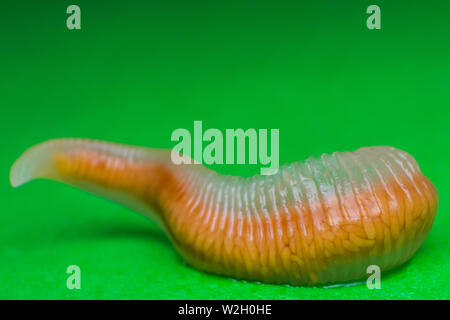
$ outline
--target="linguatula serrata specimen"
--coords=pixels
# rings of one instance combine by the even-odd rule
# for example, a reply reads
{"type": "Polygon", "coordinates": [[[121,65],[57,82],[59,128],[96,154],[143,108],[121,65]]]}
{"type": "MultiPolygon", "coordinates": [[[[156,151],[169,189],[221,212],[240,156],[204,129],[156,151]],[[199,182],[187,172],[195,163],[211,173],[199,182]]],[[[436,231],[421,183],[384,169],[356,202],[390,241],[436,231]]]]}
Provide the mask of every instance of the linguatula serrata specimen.
{"type": "Polygon", "coordinates": [[[124,204],[152,218],[167,234],[178,251],[190,265],[202,270],[242,279],[297,285],[329,284],[366,278],[368,265],[377,265],[384,271],[399,265],[413,256],[430,230],[438,207],[438,195],[433,185],[421,172],[415,160],[406,152],[390,147],[369,147],[350,152],[337,152],[282,166],[276,175],[266,176],[240,177],[221,175],[200,165],[174,165],[171,161],[170,150],[149,149],[83,139],[59,139],[48,141],[30,148],[13,165],[10,176],[12,186],[18,186],[34,178],[49,178],[67,183],[124,204]]]}

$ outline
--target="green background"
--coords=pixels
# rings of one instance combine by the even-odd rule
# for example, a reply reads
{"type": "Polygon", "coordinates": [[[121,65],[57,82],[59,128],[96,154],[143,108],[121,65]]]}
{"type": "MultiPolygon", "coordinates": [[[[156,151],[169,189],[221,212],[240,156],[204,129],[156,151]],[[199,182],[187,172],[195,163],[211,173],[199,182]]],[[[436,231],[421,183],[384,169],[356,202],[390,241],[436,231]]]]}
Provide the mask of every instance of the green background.
{"type": "MultiPolygon", "coordinates": [[[[0,298],[7,299],[130,299],[391,299],[450,298],[449,263],[450,121],[450,40],[449,4],[442,1],[375,1],[381,8],[382,30],[367,30],[366,25],[368,1],[296,1],[291,3],[279,1],[94,1],[7,1],[0,3],[0,93],[2,146],[0,150],[0,298]],[[338,288],[308,288],[250,283],[202,273],[185,265],[165,236],[153,222],[123,207],[62,184],[40,180],[14,190],[9,184],[9,170],[13,162],[25,149],[38,142],[57,137],[85,137],[151,147],[171,148],[176,144],[169,139],[175,128],[193,129],[193,120],[202,120],[204,128],[280,129],[280,164],[288,163],[314,155],[374,145],[391,145],[409,152],[416,158],[424,174],[435,184],[440,196],[439,210],[431,232],[412,260],[396,271],[382,275],[382,290],[368,290],[364,284],[338,288]],[[81,6],[82,29],[71,31],[66,28],[66,9],[71,3],[81,6]],[[82,290],[68,290],[66,268],[73,264],[81,266],[82,290]]],[[[214,166],[221,173],[251,175],[260,172],[256,165],[214,166]]]]}

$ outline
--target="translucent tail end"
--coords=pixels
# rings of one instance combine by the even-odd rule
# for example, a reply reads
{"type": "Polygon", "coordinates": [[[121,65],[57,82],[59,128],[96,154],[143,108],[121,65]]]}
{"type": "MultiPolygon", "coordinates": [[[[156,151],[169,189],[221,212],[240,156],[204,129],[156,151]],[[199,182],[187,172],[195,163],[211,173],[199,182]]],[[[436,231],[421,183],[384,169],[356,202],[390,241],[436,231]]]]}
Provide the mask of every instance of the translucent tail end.
{"type": "Polygon", "coordinates": [[[149,149],[106,142],[86,139],[54,139],[35,145],[24,152],[13,165],[10,172],[10,182],[12,186],[16,187],[36,178],[47,178],[73,184],[79,181],[87,182],[113,188],[128,189],[132,183],[136,187],[144,182],[146,178],[155,178],[150,175],[162,164],[167,164],[169,160],[167,151],[155,149],[149,149]]]}
{"type": "Polygon", "coordinates": [[[57,139],[44,142],[34,146],[25,151],[16,161],[13,165],[10,172],[10,182],[12,186],[16,187],[36,178],[44,178],[59,181],[79,188],[120,203],[150,217],[160,224],[160,219],[154,215],[152,208],[157,204],[162,192],[177,185],[178,181],[174,174],[173,166],[170,162],[170,152],[166,150],[144,148],[86,139],[57,139]]]}
{"type": "Polygon", "coordinates": [[[13,187],[17,187],[31,180],[38,178],[49,178],[58,179],[59,175],[56,167],[56,163],[54,158],[56,154],[63,153],[65,149],[69,148],[72,143],[73,145],[75,140],[65,139],[60,139],[56,140],[51,140],[34,146],[25,151],[15,162],[12,167],[10,173],[10,182],[13,187]]]}

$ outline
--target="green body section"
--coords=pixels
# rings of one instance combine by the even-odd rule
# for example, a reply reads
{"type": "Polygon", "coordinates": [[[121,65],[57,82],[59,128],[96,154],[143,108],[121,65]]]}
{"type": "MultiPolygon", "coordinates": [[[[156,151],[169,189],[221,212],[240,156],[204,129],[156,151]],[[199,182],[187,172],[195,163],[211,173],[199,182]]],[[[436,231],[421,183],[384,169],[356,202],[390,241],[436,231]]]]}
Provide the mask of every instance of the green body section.
{"type": "MultiPolygon", "coordinates": [[[[82,11],[82,30],[68,31],[65,25],[67,3],[46,1],[7,2],[1,11],[0,90],[2,112],[0,129],[3,137],[0,159],[3,177],[0,182],[0,298],[9,299],[85,298],[206,299],[418,299],[449,298],[450,238],[449,194],[450,134],[448,124],[450,116],[448,16],[450,4],[432,0],[426,8],[412,1],[378,1],[382,14],[382,30],[367,30],[365,9],[372,3],[357,1],[322,1],[315,3],[234,1],[220,4],[209,1],[187,2],[134,2],[128,3],[77,1],[82,11]],[[405,266],[382,276],[382,290],[368,290],[365,284],[335,289],[293,287],[250,283],[202,273],[185,265],[156,224],[132,211],[79,190],[49,181],[39,181],[13,190],[7,178],[12,163],[25,149],[39,142],[58,137],[84,137],[157,148],[172,148],[176,143],[169,140],[174,129],[181,128],[192,130],[194,120],[202,120],[204,128],[280,129],[280,164],[291,163],[311,155],[356,149],[371,145],[390,145],[413,154],[423,173],[435,184],[440,196],[440,207],[432,229],[421,248],[405,266]],[[67,290],[68,265],[81,266],[82,290],[67,290]]],[[[213,169],[221,173],[249,176],[259,173],[261,167],[253,165],[214,165],[213,169]]]]}

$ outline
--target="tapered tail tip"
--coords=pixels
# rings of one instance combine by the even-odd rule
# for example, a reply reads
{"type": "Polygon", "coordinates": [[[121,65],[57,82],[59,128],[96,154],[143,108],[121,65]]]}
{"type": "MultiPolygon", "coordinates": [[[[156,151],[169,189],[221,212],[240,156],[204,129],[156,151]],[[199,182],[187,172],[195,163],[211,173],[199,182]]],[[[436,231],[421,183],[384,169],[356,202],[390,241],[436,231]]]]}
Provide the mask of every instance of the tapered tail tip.
{"type": "Polygon", "coordinates": [[[18,164],[18,161],[16,161],[12,167],[10,171],[10,183],[13,187],[17,187],[23,184],[29,180],[30,179],[24,179],[25,174],[23,173],[24,169],[24,166],[18,164]]]}
{"type": "Polygon", "coordinates": [[[56,142],[54,139],[34,146],[25,151],[14,163],[10,171],[10,183],[13,187],[17,187],[33,179],[41,177],[49,177],[55,172],[54,168],[54,164],[51,158],[56,142]]]}

